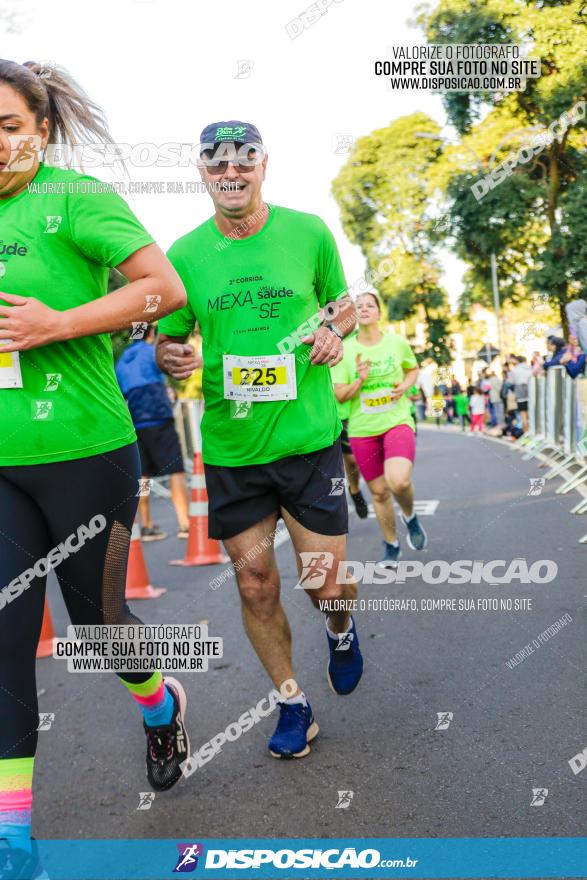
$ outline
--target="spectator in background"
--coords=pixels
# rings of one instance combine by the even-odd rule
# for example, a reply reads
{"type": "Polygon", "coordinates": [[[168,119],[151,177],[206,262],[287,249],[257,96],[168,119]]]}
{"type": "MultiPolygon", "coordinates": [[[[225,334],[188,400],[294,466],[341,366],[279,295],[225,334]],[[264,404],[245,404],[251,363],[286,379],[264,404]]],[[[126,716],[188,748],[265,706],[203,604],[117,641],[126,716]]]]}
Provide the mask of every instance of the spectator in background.
{"type": "MultiPolygon", "coordinates": [[[[502,436],[507,438],[513,442],[523,435],[523,431],[521,425],[520,417],[516,409],[508,411],[506,418],[506,423],[502,430],[502,436]]],[[[513,392],[509,392],[513,397],[513,392]]]]}
{"type": "Polygon", "coordinates": [[[418,421],[424,421],[426,417],[426,409],[427,401],[423,387],[418,387],[418,395],[415,400],[415,407],[418,421]]]}
{"type": "Polygon", "coordinates": [[[488,375],[489,387],[488,395],[489,399],[489,407],[492,427],[501,426],[504,424],[504,407],[501,395],[503,382],[493,371],[488,375]]]}
{"type": "Polygon", "coordinates": [[[581,299],[570,302],[566,306],[566,311],[570,329],[572,334],[576,337],[583,353],[587,353],[587,303],[581,299]]]}
{"type": "Polygon", "coordinates": [[[585,372],[586,356],[581,347],[576,336],[570,333],[569,339],[569,343],[565,348],[560,358],[560,365],[565,366],[567,372],[573,379],[585,372]]]}
{"type": "Polygon", "coordinates": [[[535,376],[543,374],[544,370],[543,362],[545,358],[538,352],[536,351],[532,353],[530,365],[533,377],[535,376]]]}
{"type": "MultiPolygon", "coordinates": [[[[136,430],[141,460],[143,479],[169,475],[172,499],[179,525],[178,538],[187,538],[189,525],[187,492],[182,453],[174,422],[172,406],[165,379],[155,360],[155,330],[151,324],[144,339],[133,342],[124,350],[115,367],[117,379],[127,403],[136,430]]],[[[145,541],[159,540],[168,536],[152,521],[148,494],[139,498],[139,512],[141,520],[141,538],[145,541]]]]}
{"type": "Polygon", "coordinates": [[[460,422],[462,431],[465,432],[465,423],[470,423],[471,421],[469,413],[469,399],[465,393],[461,391],[453,395],[455,410],[456,415],[460,422]]]}
{"type": "Polygon", "coordinates": [[[526,362],[525,356],[518,356],[515,360],[516,362],[508,377],[509,382],[513,387],[517,408],[521,418],[523,432],[527,432],[528,426],[528,386],[529,380],[532,374],[530,366],[526,362]]]}
{"type": "Polygon", "coordinates": [[[478,382],[478,386],[483,393],[487,392],[489,388],[488,379],[488,368],[484,368],[479,372],[478,382]]]}
{"type": "Polygon", "coordinates": [[[489,411],[491,422],[493,419],[493,412],[489,398],[490,384],[488,376],[488,368],[485,368],[480,372],[479,377],[478,384],[485,398],[486,406],[486,411],[489,411]]]}
{"type": "Polygon", "coordinates": [[[447,424],[452,424],[455,417],[455,411],[452,390],[449,386],[444,394],[446,419],[447,424]]]}
{"type": "Polygon", "coordinates": [[[433,390],[433,392],[429,399],[429,408],[430,414],[436,421],[437,428],[440,428],[440,420],[445,408],[445,402],[444,397],[441,391],[440,386],[436,385],[433,390]]]}
{"type": "Polygon", "coordinates": [[[551,356],[545,359],[543,366],[545,371],[552,367],[560,365],[560,359],[563,353],[565,346],[565,342],[563,338],[553,335],[549,335],[547,338],[547,348],[551,356]]]}
{"type": "Polygon", "coordinates": [[[480,386],[476,386],[470,400],[471,422],[471,431],[474,436],[476,431],[480,437],[482,435],[484,427],[484,419],[486,408],[486,398],[480,386]]]}

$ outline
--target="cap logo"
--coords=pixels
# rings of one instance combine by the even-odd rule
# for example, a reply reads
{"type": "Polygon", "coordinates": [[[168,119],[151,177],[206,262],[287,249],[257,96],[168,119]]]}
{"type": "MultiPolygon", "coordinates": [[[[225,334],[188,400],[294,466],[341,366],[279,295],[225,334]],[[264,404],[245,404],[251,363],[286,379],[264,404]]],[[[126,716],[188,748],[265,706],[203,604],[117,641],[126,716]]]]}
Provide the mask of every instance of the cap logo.
{"type": "Polygon", "coordinates": [[[217,128],[215,135],[215,140],[221,138],[232,138],[236,139],[240,137],[244,136],[246,130],[245,126],[222,126],[217,128]]]}

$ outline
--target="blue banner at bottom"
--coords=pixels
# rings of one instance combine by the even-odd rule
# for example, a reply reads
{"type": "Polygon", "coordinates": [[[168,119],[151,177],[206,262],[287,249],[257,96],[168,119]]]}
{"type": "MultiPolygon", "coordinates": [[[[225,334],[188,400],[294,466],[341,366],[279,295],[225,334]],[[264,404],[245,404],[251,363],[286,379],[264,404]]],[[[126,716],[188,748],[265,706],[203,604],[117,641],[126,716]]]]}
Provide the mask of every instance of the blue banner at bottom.
{"type": "Polygon", "coordinates": [[[162,880],[183,875],[231,880],[235,878],[280,878],[284,880],[318,878],[383,878],[452,878],[541,878],[587,878],[587,838],[456,838],[434,839],[412,838],[312,839],[265,839],[99,840],[40,840],[36,842],[38,859],[49,880],[162,880]]]}

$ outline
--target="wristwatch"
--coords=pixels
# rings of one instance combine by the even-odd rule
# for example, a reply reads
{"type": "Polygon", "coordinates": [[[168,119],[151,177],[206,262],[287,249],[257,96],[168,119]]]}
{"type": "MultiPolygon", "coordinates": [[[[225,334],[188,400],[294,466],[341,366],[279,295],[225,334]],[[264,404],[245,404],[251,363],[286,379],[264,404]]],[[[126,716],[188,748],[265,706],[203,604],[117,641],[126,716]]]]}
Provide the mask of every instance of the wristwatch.
{"type": "Polygon", "coordinates": [[[343,337],[343,334],[339,327],[336,325],[330,322],[327,323],[323,325],[332,332],[334,332],[342,341],[343,337]]]}

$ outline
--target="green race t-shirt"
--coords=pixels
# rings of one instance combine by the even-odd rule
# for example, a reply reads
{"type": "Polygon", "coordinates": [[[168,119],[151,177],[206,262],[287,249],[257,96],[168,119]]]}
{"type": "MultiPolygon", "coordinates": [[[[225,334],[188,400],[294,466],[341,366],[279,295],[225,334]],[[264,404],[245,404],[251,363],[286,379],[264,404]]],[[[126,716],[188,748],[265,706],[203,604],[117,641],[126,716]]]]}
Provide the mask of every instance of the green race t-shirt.
{"type": "MultiPolygon", "coordinates": [[[[335,398],[335,402],[338,415],[341,421],[348,419],[350,414],[351,405],[351,401],[340,402],[335,398]]],[[[334,380],[334,377],[331,378],[334,380]]]]}
{"type": "Polygon", "coordinates": [[[340,363],[332,369],[333,381],[340,384],[350,384],[358,378],[356,359],[360,352],[362,362],[369,360],[371,364],[369,377],[351,401],[348,431],[350,437],[377,436],[400,424],[407,424],[414,429],[414,424],[410,411],[410,401],[404,394],[397,403],[391,403],[388,397],[389,390],[403,380],[405,372],[417,366],[417,361],[407,340],[402,336],[395,334],[384,334],[380,342],[374,346],[364,346],[355,338],[344,342],[344,356],[340,363]]]}
{"type": "MultiPolygon", "coordinates": [[[[351,408],[351,401],[340,402],[334,397],[338,415],[341,421],[348,420],[351,408]]],[[[357,338],[357,330],[355,329],[345,337],[344,345],[346,346],[351,340],[357,338]]],[[[334,386],[335,379],[332,368],[331,370],[331,379],[334,386]]]]}
{"type": "MultiPolygon", "coordinates": [[[[109,267],[120,264],[137,250],[154,242],[121,197],[93,178],[71,171],[42,165],[28,189],[9,199],[0,199],[0,291],[34,297],[55,310],[67,310],[106,295],[109,267]]],[[[108,333],[56,343],[19,353],[23,388],[0,388],[0,466],[36,464],[83,458],[128,445],[137,437],[114,373],[111,341],[108,333]]]]}
{"type": "Polygon", "coordinates": [[[221,234],[212,218],[174,243],[167,254],[186,287],[188,301],[187,306],[158,322],[162,334],[182,337],[191,333],[197,321],[203,337],[203,392],[206,407],[202,423],[203,459],[207,464],[231,466],[267,463],[289,456],[315,451],[333,444],[341,432],[328,366],[312,366],[307,358],[311,347],[299,341],[319,325],[318,309],[346,292],[346,282],[334,238],[320,217],[270,205],[269,217],[260,231],[248,238],[231,240],[221,234]],[[271,362],[273,374],[262,375],[252,368],[248,375],[265,384],[263,391],[282,394],[285,386],[277,384],[295,372],[296,398],[239,401],[228,397],[225,382],[233,382],[237,368],[225,356],[248,357],[292,355],[288,367],[271,362]]]}

